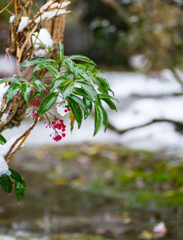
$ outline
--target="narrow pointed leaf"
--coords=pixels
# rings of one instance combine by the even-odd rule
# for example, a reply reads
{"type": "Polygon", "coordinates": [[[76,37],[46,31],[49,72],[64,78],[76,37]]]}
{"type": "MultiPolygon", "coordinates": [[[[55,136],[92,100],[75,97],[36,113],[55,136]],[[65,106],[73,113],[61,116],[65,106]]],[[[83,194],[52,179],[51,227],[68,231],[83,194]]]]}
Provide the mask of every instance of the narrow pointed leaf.
{"type": "Polygon", "coordinates": [[[5,78],[0,81],[0,84],[4,83],[9,82],[20,84],[21,84],[21,81],[26,82],[28,81],[22,77],[16,76],[13,77],[5,78]]]}
{"type": "Polygon", "coordinates": [[[9,168],[9,169],[11,173],[10,177],[13,179],[18,181],[19,183],[24,184],[24,180],[23,179],[19,173],[13,169],[9,168]]]}
{"type": "Polygon", "coordinates": [[[50,93],[42,102],[40,106],[38,117],[39,115],[39,117],[50,109],[56,101],[59,94],[59,92],[55,92],[57,93],[50,93]]]}
{"type": "Polygon", "coordinates": [[[103,113],[101,108],[95,103],[95,113],[94,122],[95,128],[93,137],[94,136],[99,132],[99,131],[102,126],[104,118],[103,120],[103,113]]]}
{"type": "Polygon", "coordinates": [[[92,110],[92,102],[84,98],[83,97],[83,101],[86,107],[85,106],[84,119],[88,119],[87,118],[90,114],[92,110]]]}
{"type": "Polygon", "coordinates": [[[39,80],[35,80],[32,84],[34,87],[38,89],[38,91],[42,91],[43,89],[43,85],[41,81],[39,80]]]}
{"type": "Polygon", "coordinates": [[[36,74],[32,73],[30,74],[34,79],[39,80],[39,78],[36,74]]]}
{"type": "Polygon", "coordinates": [[[43,57],[36,57],[38,58],[33,58],[29,60],[25,61],[17,67],[24,67],[24,68],[37,64],[44,63],[55,62],[55,60],[49,58],[43,57]]]}
{"type": "Polygon", "coordinates": [[[78,130],[81,126],[82,121],[83,115],[82,117],[82,112],[79,105],[71,98],[69,97],[67,97],[67,100],[69,104],[69,106],[71,109],[75,119],[76,119],[76,120],[78,124],[78,130]]]}
{"type": "Polygon", "coordinates": [[[89,76],[84,72],[84,71],[80,70],[78,72],[79,77],[85,80],[86,82],[91,83],[89,76]]]}
{"type": "Polygon", "coordinates": [[[102,106],[98,106],[101,108],[103,115],[103,122],[104,128],[104,132],[106,132],[108,125],[108,116],[105,110],[102,106]]]}
{"type": "Polygon", "coordinates": [[[64,59],[64,61],[62,62],[62,66],[67,66],[68,70],[73,73],[74,71],[74,64],[72,60],[68,58],[64,59]]]}
{"type": "Polygon", "coordinates": [[[23,183],[18,182],[20,181],[15,180],[15,186],[14,184],[15,192],[17,199],[18,202],[24,197],[26,189],[26,187],[24,179],[22,179],[23,183]]]}
{"type": "Polygon", "coordinates": [[[60,72],[55,68],[49,65],[50,66],[46,65],[46,67],[48,70],[52,75],[55,79],[62,77],[61,76],[60,72]]]}
{"type": "Polygon", "coordinates": [[[64,85],[71,80],[69,80],[69,79],[64,77],[60,77],[60,78],[55,79],[52,84],[50,90],[50,92],[54,91],[55,89],[64,85]]]}
{"type": "Polygon", "coordinates": [[[11,194],[12,190],[12,183],[8,175],[4,174],[0,177],[0,184],[2,188],[6,193],[11,194]]]}
{"type": "Polygon", "coordinates": [[[107,103],[110,108],[111,109],[116,111],[117,113],[117,109],[115,105],[111,100],[112,99],[107,98],[103,98],[101,97],[102,100],[107,103]]]}
{"type": "Polygon", "coordinates": [[[107,99],[111,99],[117,101],[119,104],[119,101],[115,98],[109,95],[103,94],[99,94],[99,97],[103,100],[107,98],[107,99]]]}
{"type": "Polygon", "coordinates": [[[70,98],[78,104],[83,110],[84,111],[86,111],[86,106],[82,100],[78,97],[72,94],[71,93],[70,98]]]}
{"type": "Polygon", "coordinates": [[[92,80],[95,85],[96,83],[98,87],[98,91],[104,94],[108,94],[108,88],[105,83],[101,81],[94,77],[91,77],[92,80]]]}
{"type": "Polygon", "coordinates": [[[21,91],[26,102],[28,103],[28,101],[30,97],[32,87],[31,83],[30,85],[24,84],[23,84],[21,88],[21,91]]]}
{"type": "Polygon", "coordinates": [[[80,88],[75,87],[73,93],[77,95],[82,96],[87,99],[91,101],[93,101],[92,97],[89,95],[88,94],[86,91],[80,88]]]}
{"type": "Polygon", "coordinates": [[[81,80],[76,80],[76,81],[89,95],[94,99],[95,99],[96,102],[100,104],[100,100],[98,95],[96,91],[93,86],[88,84],[81,80]]]}
{"type": "Polygon", "coordinates": [[[73,92],[74,88],[74,83],[72,82],[68,82],[68,83],[63,86],[65,87],[62,87],[62,94],[64,99],[65,99],[69,96],[71,96],[69,95],[73,92]]]}
{"type": "Polygon", "coordinates": [[[61,43],[57,43],[58,51],[58,61],[60,64],[62,60],[64,55],[64,45],[61,43]]]}
{"type": "Polygon", "coordinates": [[[0,134],[0,144],[3,145],[8,141],[0,134]]]}
{"type": "Polygon", "coordinates": [[[7,90],[6,95],[6,104],[17,94],[20,89],[21,85],[19,84],[15,84],[13,85],[7,90]]]}
{"type": "Polygon", "coordinates": [[[81,55],[73,55],[68,57],[73,60],[78,60],[90,63],[96,66],[95,62],[88,58],[88,57],[81,55]]]}

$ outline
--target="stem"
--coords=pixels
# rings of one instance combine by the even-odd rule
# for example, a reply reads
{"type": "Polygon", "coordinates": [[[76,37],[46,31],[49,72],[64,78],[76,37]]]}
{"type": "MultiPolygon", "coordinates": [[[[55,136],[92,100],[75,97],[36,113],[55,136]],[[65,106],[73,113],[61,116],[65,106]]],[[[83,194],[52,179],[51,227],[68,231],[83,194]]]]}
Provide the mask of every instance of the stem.
{"type": "MultiPolygon", "coordinates": [[[[20,140],[26,136],[28,135],[26,134],[29,134],[36,125],[38,121],[38,118],[36,118],[34,122],[27,130],[27,131],[22,134],[12,145],[7,153],[4,158],[6,161],[8,158],[8,157],[12,151],[13,149],[20,140]]],[[[19,149],[21,146],[20,144],[20,146],[19,149]]]]}

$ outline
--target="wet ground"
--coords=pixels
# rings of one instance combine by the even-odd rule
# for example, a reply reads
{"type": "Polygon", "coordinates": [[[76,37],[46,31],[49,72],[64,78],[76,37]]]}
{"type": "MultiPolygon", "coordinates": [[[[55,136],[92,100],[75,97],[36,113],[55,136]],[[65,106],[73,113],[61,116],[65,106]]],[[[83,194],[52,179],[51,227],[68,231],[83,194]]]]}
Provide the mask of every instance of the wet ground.
{"type": "MultiPolygon", "coordinates": [[[[177,206],[173,203],[174,199],[172,197],[172,206],[160,206],[146,203],[134,204],[125,198],[126,191],[124,190],[116,194],[111,191],[110,185],[108,180],[112,181],[111,169],[115,171],[111,164],[119,160],[123,162],[119,167],[127,168],[124,163],[127,157],[123,151],[123,159],[118,151],[121,147],[108,146],[90,145],[84,144],[81,146],[67,146],[47,148],[38,148],[34,150],[30,148],[23,149],[12,162],[11,167],[20,172],[25,179],[27,186],[26,194],[23,200],[18,204],[13,193],[10,197],[0,189],[0,235],[0,240],[24,240],[28,239],[35,240],[55,240],[59,239],[96,240],[106,239],[111,240],[121,240],[152,239],[179,240],[183,239],[183,215],[181,203],[177,206]],[[166,224],[167,232],[163,237],[159,238],[152,233],[153,226],[162,221],[166,224]],[[101,187],[98,180],[101,174],[106,178],[105,187],[101,187]],[[105,162],[105,169],[101,168],[103,159],[105,162]],[[110,162],[105,160],[110,158],[110,162]]],[[[139,161],[141,155],[136,155],[129,152],[128,160],[130,161],[134,158],[139,161]]],[[[136,193],[137,194],[136,190],[130,187],[131,200],[136,193]]],[[[159,192],[159,198],[163,197],[164,192],[162,190],[162,196],[159,192]]],[[[142,189],[140,186],[138,191],[142,189]]]]}

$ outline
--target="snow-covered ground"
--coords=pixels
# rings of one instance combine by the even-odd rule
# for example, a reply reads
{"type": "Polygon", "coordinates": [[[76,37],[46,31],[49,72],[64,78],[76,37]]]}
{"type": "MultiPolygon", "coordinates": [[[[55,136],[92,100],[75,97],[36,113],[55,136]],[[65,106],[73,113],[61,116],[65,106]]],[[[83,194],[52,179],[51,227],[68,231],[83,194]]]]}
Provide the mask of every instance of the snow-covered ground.
{"type": "MultiPolygon", "coordinates": [[[[166,70],[162,72],[160,79],[154,78],[149,78],[144,75],[135,73],[129,73],[111,72],[107,73],[106,77],[109,81],[117,99],[119,99],[119,105],[117,102],[118,113],[112,111],[107,108],[109,115],[110,122],[114,124],[117,128],[122,129],[140,125],[148,122],[155,118],[168,118],[174,120],[183,121],[183,96],[158,98],[139,98],[131,97],[132,94],[139,94],[143,96],[150,95],[154,96],[162,94],[181,93],[181,88],[170,71],[166,70]]],[[[109,130],[104,134],[102,130],[93,138],[93,119],[90,118],[83,122],[83,124],[80,130],[77,129],[77,123],[72,135],[69,130],[69,120],[67,115],[66,120],[67,129],[66,134],[67,136],[59,143],[54,142],[49,136],[52,130],[46,129],[44,124],[40,123],[29,136],[24,145],[34,145],[57,144],[80,143],[85,141],[92,142],[110,142],[121,143],[127,146],[138,149],[146,149],[155,151],[165,149],[169,153],[174,153],[179,155],[183,155],[183,136],[174,130],[174,126],[170,123],[158,123],[142,128],[130,131],[122,135],[119,135],[109,130]]],[[[9,129],[3,132],[4,136],[8,139],[14,135],[21,134],[32,123],[26,121],[19,128],[9,129]]]]}

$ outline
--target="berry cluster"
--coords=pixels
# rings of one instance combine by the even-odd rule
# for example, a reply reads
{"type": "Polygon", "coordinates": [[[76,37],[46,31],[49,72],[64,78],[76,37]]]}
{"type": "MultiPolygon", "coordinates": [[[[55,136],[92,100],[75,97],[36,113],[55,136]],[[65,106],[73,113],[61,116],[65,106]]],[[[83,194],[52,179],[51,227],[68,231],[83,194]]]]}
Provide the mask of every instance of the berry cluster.
{"type": "Polygon", "coordinates": [[[62,119],[58,119],[56,116],[54,119],[48,122],[43,123],[46,124],[47,124],[46,127],[47,129],[47,127],[55,129],[53,130],[55,131],[51,134],[49,135],[52,136],[52,139],[57,142],[61,140],[63,136],[64,138],[66,135],[65,133],[66,129],[66,125],[65,125],[63,120],[62,119]]]}

